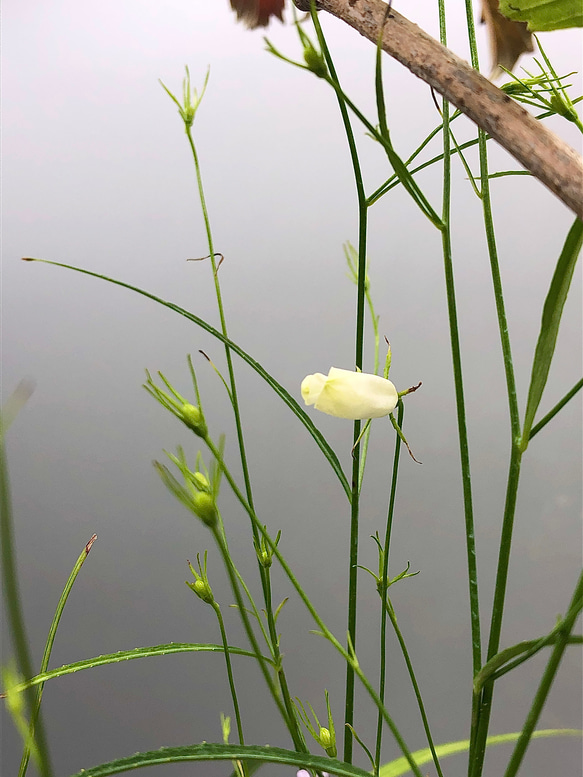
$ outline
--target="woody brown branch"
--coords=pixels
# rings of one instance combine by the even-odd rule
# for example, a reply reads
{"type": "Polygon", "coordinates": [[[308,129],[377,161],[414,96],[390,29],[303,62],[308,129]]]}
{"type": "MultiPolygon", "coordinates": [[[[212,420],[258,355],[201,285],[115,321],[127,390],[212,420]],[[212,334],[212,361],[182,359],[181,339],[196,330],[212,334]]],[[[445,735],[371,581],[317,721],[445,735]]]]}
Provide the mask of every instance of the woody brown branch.
{"type": "MultiPolygon", "coordinates": [[[[485,131],[583,220],[583,164],[581,158],[575,151],[508,96],[452,52],[392,8],[383,30],[382,49],[432,87],[485,131]]],[[[381,26],[385,20],[386,4],[380,0],[318,0],[318,7],[341,19],[376,44],[381,26]]]]}

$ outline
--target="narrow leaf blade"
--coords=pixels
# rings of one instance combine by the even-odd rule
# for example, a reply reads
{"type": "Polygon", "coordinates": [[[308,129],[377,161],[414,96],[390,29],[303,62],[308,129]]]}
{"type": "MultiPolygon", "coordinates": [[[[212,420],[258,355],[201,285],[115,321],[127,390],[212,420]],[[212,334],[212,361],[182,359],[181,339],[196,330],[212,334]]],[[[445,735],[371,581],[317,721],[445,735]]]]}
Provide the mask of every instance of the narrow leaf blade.
{"type": "Polygon", "coordinates": [[[522,437],[523,451],[527,447],[530,433],[536,412],[540,403],[547,380],[556,344],[562,313],[583,241],[583,222],[576,219],[569,232],[555,270],[543,310],[540,332],[534,356],[522,437]]]}

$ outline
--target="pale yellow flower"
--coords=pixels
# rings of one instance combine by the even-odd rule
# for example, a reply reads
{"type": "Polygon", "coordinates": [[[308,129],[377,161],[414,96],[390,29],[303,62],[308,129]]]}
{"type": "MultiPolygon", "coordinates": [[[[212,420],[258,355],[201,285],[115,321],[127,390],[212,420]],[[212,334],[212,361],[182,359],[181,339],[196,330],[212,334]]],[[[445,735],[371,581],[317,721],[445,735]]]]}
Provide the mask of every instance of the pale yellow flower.
{"type": "Polygon", "coordinates": [[[327,376],[320,373],[309,375],[302,381],[301,392],[306,405],[314,405],[315,409],[330,415],[351,420],[376,418],[389,415],[397,405],[399,397],[393,382],[376,375],[331,367],[327,376]]]}

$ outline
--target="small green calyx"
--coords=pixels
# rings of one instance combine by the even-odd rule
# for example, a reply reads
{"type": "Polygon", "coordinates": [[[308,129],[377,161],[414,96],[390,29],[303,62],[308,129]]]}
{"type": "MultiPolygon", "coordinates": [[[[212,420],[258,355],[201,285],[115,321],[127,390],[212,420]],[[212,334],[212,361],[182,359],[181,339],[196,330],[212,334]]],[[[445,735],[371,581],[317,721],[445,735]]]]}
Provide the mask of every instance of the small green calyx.
{"type": "Polygon", "coordinates": [[[207,438],[208,431],[204,416],[199,408],[189,403],[184,403],[181,409],[181,417],[186,426],[189,428],[199,436],[203,438],[207,438]]]}
{"type": "Polygon", "coordinates": [[[269,568],[272,564],[272,556],[266,551],[264,551],[259,554],[258,559],[262,567],[269,568]]]}
{"type": "Polygon", "coordinates": [[[217,511],[214,499],[211,494],[201,491],[192,496],[192,502],[193,509],[196,514],[207,526],[212,527],[216,525],[217,521],[217,511]]]}
{"type": "MultiPolygon", "coordinates": [[[[211,465],[210,471],[206,468],[199,451],[194,472],[188,466],[183,449],[178,446],[177,455],[165,452],[169,459],[178,469],[183,478],[183,482],[176,478],[169,469],[158,462],[153,462],[164,483],[173,495],[183,504],[186,509],[195,515],[206,525],[212,529],[217,525],[219,518],[217,503],[220,486],[220,472],[216,464],[211,465]]],[[[222,456],[223,441],[221,438],[217,455],[222,456]]]]}
{"type": "MultiPolygon", "coordinates": [[[[254,544],[258,560],[262,567],[267,569],[267,568],[271,567],[273,560],[273,550],[270,544],[266,541],[265,536],[262,535],[257,544],[254,540],[254,544]]],[[[281,537],[281,531],[279,531],[275,539],[274,545],[277,546],[281,537]]],[[[265,525],[263,529],[267,529],[265,525]]]]}
{"type": "Polygon", "coordinates": [[[144,387],[151,396],[196,434],[207,441],[208,437],[208,430],[201,405],[201,401],[195,374],[190,355],[187,361],[190,369],[196,396],[196,406],[190,402],[176,390],[165,376],[159,371],[158,376],[166,388],[161,388],[155,384],[150,373],[146,370],[147,379],[144,387]]]}
{"type": "Polygon", "coordinates": [[[326,78],[328,75],[328,70],[323,55],[319,52],[310,44],[304,48],[304,60],[309,70],[315,74],[318,78],[326,78]]]}
{"type": "Polygon", "coordinates": [[[209,585],[200,579],[192,583],[187,581],[187,584],[194,592],[200,599],[206,603],[210,604],[214,601],[214,597],[209,585]]]}
{"type": "Polygon", "coordinates": [[[329,757],[335,758],[337,754],[337,750],[335,741],[335,737],[332,736],[330,730],[322,726],[319,731],[319,742],[329,757]]]}
{"type": "Polygon", "coordinates": [[[577,122],[578,117],[576,111],[563,100],[561,96],[557,93],[550,97],[550,105],[555,112],[568,120],[572,122],[577,122]]]}
{"type": "Polygon", "coordinates": [[[336,759],[337,753],[335,728],[331,711],[328,692],[325,692],[327,715],[327,727],[321,726],[317,716],[312,706],[308,703],[308,707],[315,722],[313,723],[302,702],[296,697],[295,707],[299,718],[314,739],[325,751],[328,756],[336,759]]]}
{"type": "Polygon", "coordinates": [[[190,562],[188,562],[190,570],[195,578],[195,583],[185,581],[189,588],[204,602],[212,605],[214,602],[214,596],[207,575],[207,551],[205,551],[203,564],[201,566],[200,555],[197,554],[198,573],[190,562]]]}
{"type": "Polygon", "coordinates": [[[175,104],[184,123],[187,132],[189,131],[194,121],[196,113],[203,97],[208,81],[210,71],[208,68],[205,79],[200,95],[198,94],[197,90],[191,88],[191,83],[189,70],[186,66],[186,76],[183,81],[183,95],[182,104],[177,98],[165,85],[161,80],[160,84],[175,104]]]}

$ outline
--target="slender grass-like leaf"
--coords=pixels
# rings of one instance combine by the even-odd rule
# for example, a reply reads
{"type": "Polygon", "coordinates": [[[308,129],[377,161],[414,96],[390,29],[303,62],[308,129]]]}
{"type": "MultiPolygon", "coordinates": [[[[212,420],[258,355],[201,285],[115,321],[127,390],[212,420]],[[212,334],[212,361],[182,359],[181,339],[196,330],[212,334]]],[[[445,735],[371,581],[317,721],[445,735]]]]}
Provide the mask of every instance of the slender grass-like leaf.
{"type": "Polygon", "coordinates": [[[512,176],[531,176],[530,171],[522,170],[509,170],[505,171],[501,171],[489,174],[488,177],[490,180],[503,177],[512,176]]]}
{"type": "Polygon", "coordinates": [[[531,428],[546,384],[557,339],[561,317],[583,240],[583,222],[576,218],[568,234],[556,267],[544,305],[540,332],[534,356],[522,437],[521,447],[523,452],[528,445],[531,428]]]}
{"type": "Polygon", "coordinates": [[[507,766],[504,777],[516,777],[535,732],[537,725],[554,683],[564,654],[569,642],[569,638],[583,606],[583,571],[582,571],[575,586],[566,615],[562,620],[562,627],[542,675],[516,745],[507,766]]]}
{"type": "Polygon", "coordinates": [[[187,762],[237,760],[284,764],[298,768],[304,768],[327,772],[338,777],[370,777],[370,773],[362,769],[337,760],[305,753],[299,753],[279,748],[264,746],[205,743],[185,746],[163,748],[159,750],[140,753],[80,771],[73,777],[105,777],[145,767],[165,764],[187,762]]]}
{"type": "MultiPolygon", "coordinates": [[[[501,651],[486,663],[474,679],[474,693],[478,694],[486,682],[494,675],[498,677],[510,670],[534,655],[544,647],[554,645],[559,637],[559,633],[554,633],[540,639],[523,641],[501,651]],[[511,659],[521,657],[510,666],[506,666],[511,659]]],[[[569,644],[583,644],[583,635],[571,635],[568,640],[569,644]]]]}
{"type": "MultiPolygon", "coordinates": [[[[40,674],[47,671],[59,623],[66,603],[75,581],[98,535],[94,534],[86,544],[76,562],[66,583],[56,608],[48,633],[40,666],[40,674]]],[[[35,704],[31,713],[30,724],[30,733],[32,738],[33,736],[42,700],[43,688],[44,683],[40,683],[37,688],[35,704]]],[[[26,773],[31,753],[30,747],[26,745],[22,756],[18,776],[23,777],[26,773]]]]}
{"type": "Polygon", "coordinates": [[[530,440],[543,429],[546,425],[583,387],[583,379],[580,379],[559,401],[531,430],[529,436],[529,440],[530,440]]]}
{"type": "Polygon", "coordinates": [[[113,278],[81,268],[53,261],[38,258],[26,257],[24,261],[38,262],[71,270],[100,279],[135,292],[164,306],[188,319],[226,345],[260,375],[291,410],[305,427],[325,456],[339,480],[349,500],[351,499],[351,490],[338,458],[324,437],[295,399],[255,360],[233,341],[223,335],[203,319],[175,304],[160,298],[138,287],[113,278]]]}
{"type": "MultiPolygon", "coordinates": [[[[401,757],[381,767],[379,777],[401,777],[410,773],[411,769],[405,758],[401,757]]],[[[468,739],[439,745],[436,749],[439,757],[443,758],[468,751],[470,742],[468,739]]],[[[583,737],[583,731],[576,729],[547,729],[534,732],[533,738],[543,738],[563,736],[570,736],[583,737]]],[[[486,743],[488,747],[516,741],[520,736],[522,732],[514,732],[505,734],[489,736],[486,743]]],[[[428,747],[412,754],[419,767],[432,761],[432,755],[428,747]]]]}
{"type": "MultiPolygon", "coordinates": [[[[223,646],[218,644],[190,643],[170,643],[149,647],[145,647],[103,655],[73,663],[64,665],[56,669],[41,673],[35,676],[28,681],[15,686],[13,690],[20,692],[28,688],[62,676],[75,673],[79,671],[135,659],[179,653],[200,652],[209,652],[224,653],[223,646]]],[[[253,652],[229,645],[230,654],[256,658],[253,652]]],[[[275,665],[271,658],[263,657],[266,662],[275,665]]]]}
{"type": "MultiPolygon", "coordinates": [[[[382,77],[382,27],[377,44],[377,51],[375,75],[375,90],[380,132],[376,134],[377,139],[381,142],[387,154],[388,159],[396,175],[401,183],[427,218],[439,229],[443,229],[443,223],[419,187],[405,163],[396,152],[393,146],[387,124],[382,77]]],[[[368,126],[369,131],[374,128],[368,126]]],[[[389,9],[385,12],[388,14],[389,9]]]]}
{"type": "MultiPolygon", "coordinates": [[[[370,206],[392,189],[402,183],[394,173],[392,176],[379,187],[369,196],[367,201],[370,206]]],[[[407,167],[411,163],[430,140],[442,129],[441,125],[431,132],[423,142],[404,163],[407,167]]],[[[444,154],[438,154],[425,162],[410,170],[411,176],[434,164],[443,160],[444,154]]],[[[458,148],[450,150],[452,155],[468,148],[478,145],[479,140],[476,138],[460,144],[458,148]]],[[[555,114],[551,111],[546,111],[534,117],[541,120],[555,114]]],[[[572,101],[574,105],[583,98],[579,98],[572,101]]],[[[461,114],[458,112],[452,116],[452,120],[461,114]]],[[[486,135],[486,141],[491,140],[490,136],[486,135]]]]}
{"type": "MultiPolygon", "coordinates": [[[[14,527],[7,456],[5,448],[5,433],[18,411],[28,399],[32,390],[31,386],[26,383],[21,383],[0,413],[0,566],[2,585],[2,594],[6,610],[8,629],[14,648],[17,671],[21,677],[30,678],[34,673],[31,650],[26,631],[18,581],[14,534],[14,527]]],[[[36,721],[36,726],[29,739],[25,739],[25,749],[33,748],[38,761],[37,766],[41,777],[52,777],[53,772],[51,766],[43,721],[39,714],[36,721]]],[[[36,697],[34,691],[28,688],[25,698],[25,708],[30,720],[35,714],[36,697]]],[[[17,687],[11,684],[11,692],[17,687]]]]}
{"type": "MultiPolygon", "coordinates": [[[[159,750],[139,753],[80,771],[71,777],[106,777],[132,770],[150,766],[174,763],[204,761],[241,760],[263,763],[279,763],[301,768],[314,769],[327,772],[338,777],[370,777],[370,772],[334,759],[265,746],[248,746],[205,743],[185,746],[163,748],[159,750]]],[[[404,759],[400,758],[381,767],[380,777],[400,777],[409,773],[411,769],[404,759]]],[[[468,740],[439,745],[437,749],[441,758],[467,751],[469,744],[468,740]]],[[[581,737],[583,732],[575,729],[549,729],[536,731],[532,738],[541,738],[561,736],[572,736],[581,737]]],[[[492,746],[515,741],[520,736],[519,732],[488,737],[488,745],[492,746]]],[[[431,758],[428,748],[413,753],[419,766],[429,762],[431,758]]]]}

